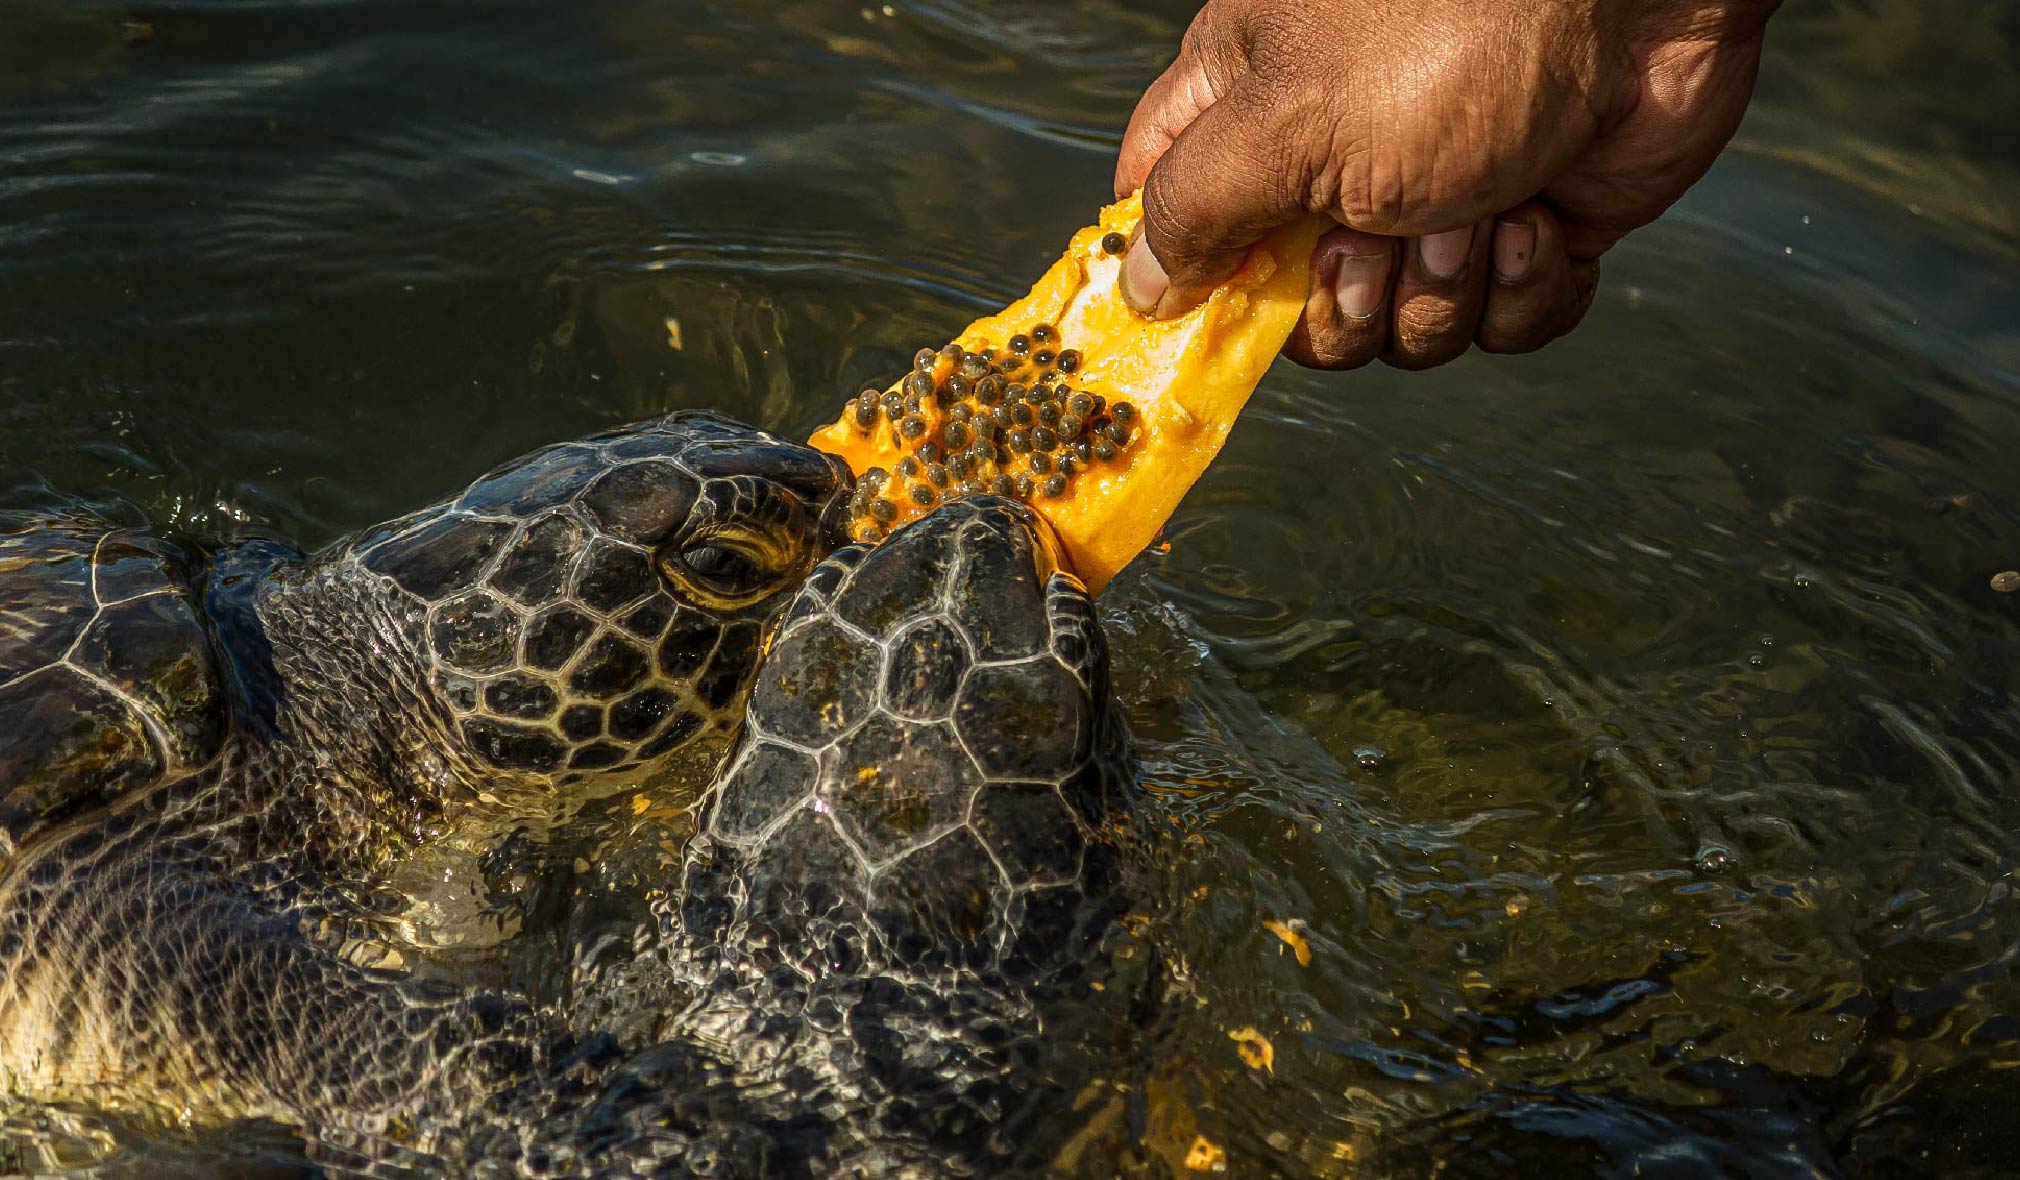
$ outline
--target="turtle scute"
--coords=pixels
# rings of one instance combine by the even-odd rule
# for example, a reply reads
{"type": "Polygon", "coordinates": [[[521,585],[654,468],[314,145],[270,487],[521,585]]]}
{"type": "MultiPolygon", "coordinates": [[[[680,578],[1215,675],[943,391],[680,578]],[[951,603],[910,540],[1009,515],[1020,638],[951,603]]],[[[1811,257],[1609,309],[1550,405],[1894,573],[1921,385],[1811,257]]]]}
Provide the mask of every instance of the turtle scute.
{"type": "Polygon", "coordinates": [[[0,862],[35,829],[208,761],[223,740],[223,692],[185,582],[188,557],[174,547],[83,514],[0,520],[0,862]]]}

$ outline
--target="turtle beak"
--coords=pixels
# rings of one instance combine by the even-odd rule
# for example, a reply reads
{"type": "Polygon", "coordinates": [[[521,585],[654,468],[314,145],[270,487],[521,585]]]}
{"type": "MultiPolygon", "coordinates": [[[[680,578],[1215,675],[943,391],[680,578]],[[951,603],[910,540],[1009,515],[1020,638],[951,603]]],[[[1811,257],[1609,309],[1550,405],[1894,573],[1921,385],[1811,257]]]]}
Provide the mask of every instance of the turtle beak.
{"type": "Polygon", "coordinates": [[[849,502],[855,489],[855,477],[844,461],[833,455],[824,455],[835,475],[835,490],[821,512],[818,529],[818,541],[821,548],[815,560],[824,559],[828,553],[852,542],[847,532],[849,502]]]}

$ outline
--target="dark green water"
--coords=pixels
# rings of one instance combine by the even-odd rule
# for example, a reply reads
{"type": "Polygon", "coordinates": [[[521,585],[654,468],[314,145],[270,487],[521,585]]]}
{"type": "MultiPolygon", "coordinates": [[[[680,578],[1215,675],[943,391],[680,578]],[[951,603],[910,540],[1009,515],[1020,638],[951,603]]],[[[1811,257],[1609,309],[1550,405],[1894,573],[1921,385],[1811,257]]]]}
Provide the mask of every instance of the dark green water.
{"type": "MultiPolygon", "coordinates": [[[[1174,524],[1172,553],[1139,563],[1103,602],[1166,835],[1138,907],[1179,974],[1176,998],[1117,1077],[1153,1096],[1142,1171],[1173,1170],[1203,1134],[1235,1176],[1951,1177],[2020,1175],[2020,599],[1988,588],[2020,551],[2020,5],[1815,0],[1780,17],[1760,98],[1736,148],[1678,210],[1610,256],[1598,308],[1579,335],[1532,359],[1473,358],[1429,374],[1277,372],[1174,524]],[[1273,1046],[1273,1073],[1245,1065],[1230,1032],[1253,1028],[1273,1046]],[[1304,966],[1263,922],[1303,931],[1304,966]]],[[[0,509],[72,495],[125,505],[167,529],[277,528],[312,544],[408,509],[529,447],[674,407],[708,405],[795,432],[1026,283],[1105,196],[1116,135],[1188,17],[1184,3],[919,0],[915,3],[349,0],[131,5],[0,0],[0,509]]],[[[287,1137],[263,1130],[225,1137],[128,1133],[48,1152],[115,1175],[290,1174],[287,1137]]]]}

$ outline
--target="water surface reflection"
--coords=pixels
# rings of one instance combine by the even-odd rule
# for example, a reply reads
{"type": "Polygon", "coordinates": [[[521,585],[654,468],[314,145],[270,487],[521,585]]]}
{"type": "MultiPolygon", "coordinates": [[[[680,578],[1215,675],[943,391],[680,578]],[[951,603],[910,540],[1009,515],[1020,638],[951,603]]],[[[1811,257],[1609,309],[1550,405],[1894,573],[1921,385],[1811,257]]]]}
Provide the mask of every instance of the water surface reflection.
{"type": "MultiPolygon", "coordinates": [[[[1992,593],[1990,575],[2020,565],[2020,158],[2020,20],[2010,6],[1837,0],[1782,15],[1759,101],[1737,147],[1675,213],[1610,256],[1598,308],[1579,335],[1534,358],[1472,358],[1430,374],[1274,372],[1225,456],[1174,521],[1172,552],[1140,562],[1105,604],[1164,827],[1140,905],[1175,983],[1136,1060],[1114,1063],[1143,1133],[1125,1152],[1169,1170],[1205,1135],[1235,1175],[1947,1176],[2002,1173],[2015,1152],[2020,860],[2020,597],[1992,593]],[[1273,1045],[1267,1070],[1242,1057],[1244,1029],[1273,1045]]],[[[0,508],[81,496],[174,530],[280,529],[311,543],[394,514],[527,447],[674,406],[717,405],[769,426],[804,430],[846,393],[1020,288],[1104,194],[1118,129],[1187,19],[1183,3],[446,3],[12,4],[0,27],[0,508]]],[[[17,1111],[4,1132],[42,1152],[128,1176],[288,1167],[287,1136],[257,1129],[186,1138],[17,1111]]],[[[1068,1161],[1090,1174],[1114,1164],[1112,1144],[1068,1161]]]]}

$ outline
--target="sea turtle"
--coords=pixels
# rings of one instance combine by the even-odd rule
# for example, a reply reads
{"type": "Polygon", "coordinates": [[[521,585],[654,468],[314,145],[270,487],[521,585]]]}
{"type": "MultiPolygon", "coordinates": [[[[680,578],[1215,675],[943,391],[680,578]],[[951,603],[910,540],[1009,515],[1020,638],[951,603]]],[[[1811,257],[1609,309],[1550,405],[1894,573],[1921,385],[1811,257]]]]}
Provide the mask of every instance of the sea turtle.
{"type": "Polygon", "coordinates": [[[873,550],[833,547],[852,487],[837,461],[712,415],[680,414],[540,451],[483,477],[458,496],[305,557],[273,541],[192,549],[78,515],[19,522],[0,538],[0,1095],[201,1123],[260,1118],[299,1128],[326,1169],[491,1175],[824,1174],[843,1167],[919,1173],[1034,1163],[1016,1120],[1066,1075],[1034,1068],[1086,980],[1119,901],[1110,826],[1125,810],[1129,756],[1090,602],[1029,509],[989,497],[951,504],[873,550]],[[731,731],[738,735],[704,801],[684,871],[641,921],[627,986],[654,986],[658,1018],[616,1033],[523,998],[354,965],[330,946],[326,929],[445,815],[496,799],[666,773],[675,752],[731,731]]]}

